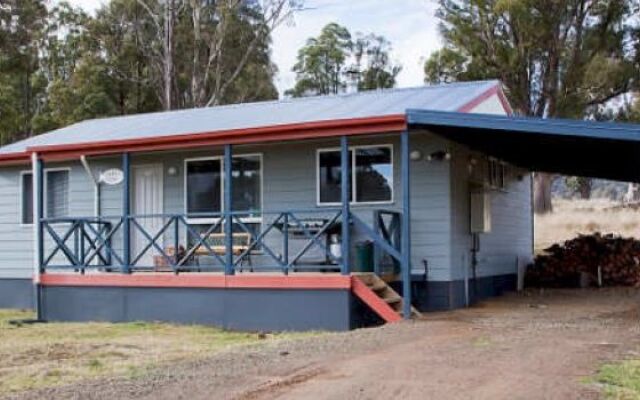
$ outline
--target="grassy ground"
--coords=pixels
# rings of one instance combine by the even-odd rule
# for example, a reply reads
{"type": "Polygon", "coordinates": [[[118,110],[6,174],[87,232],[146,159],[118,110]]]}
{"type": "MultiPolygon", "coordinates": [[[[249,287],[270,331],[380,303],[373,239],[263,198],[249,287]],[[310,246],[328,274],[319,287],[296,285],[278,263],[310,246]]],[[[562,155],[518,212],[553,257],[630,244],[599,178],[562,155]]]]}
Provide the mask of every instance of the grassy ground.
{"type": "Polygon", "coordinates": [[[603,385],[606,398],[621,400],[635,400],[640,399],[640,360],[628,360],[617,363],[607,364],[602,366],[595,379],[596,382],[603,385]]]}
{"type": "Polygon", "coordinates": [[[15,326],[9,320],[32,318],[32,313],[0,309],[0,395],[25,390],[67,384],[84,379],[115,375],[133,377],[143,375],[154,368],[171,362],[189,360],[207,356],[226,348],[260,342],[269,342],[296,334],[264,335],[230,332],[215,328],[202,326],[182,326],[158,323],[124,323],[120,324],[98,323],[52,323],[15,326]]]}
{"type": "Polygon", "coordinates": [[[640,211],[629,208],[621,207],[619,203],[606,200],[591,200],[587,201],[577,200],[563,200],[553,199],[554,213],[535,217],[535,246],[537,253],[555,243],[559,243],[572,238],[579,234],[584,234],[596,232],[613,233],[629,237],[640,237],[640,211]]]}

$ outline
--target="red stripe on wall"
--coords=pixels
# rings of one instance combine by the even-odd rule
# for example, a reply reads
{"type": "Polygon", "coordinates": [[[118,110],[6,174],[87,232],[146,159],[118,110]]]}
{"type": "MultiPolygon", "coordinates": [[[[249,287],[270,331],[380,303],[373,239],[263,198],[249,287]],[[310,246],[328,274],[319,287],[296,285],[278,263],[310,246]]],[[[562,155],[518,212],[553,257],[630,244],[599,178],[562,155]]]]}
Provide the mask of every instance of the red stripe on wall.
{"type": "Polygon", "coordinates": [[[284,275],[246,275],[227,276],[216,274],[197,273],[192,274],[186,273],[180,275],[151,273],[126,275],[122,274],[90,274],[86,275],[70,274],[43,274],[40,278],[40,284],[44,286],[112,287],[184,288],[218,288],[241,289],[332,289],[351,289],[351,280],[349,276],[335,275],[310,275],[306,276],[284,275]]]}

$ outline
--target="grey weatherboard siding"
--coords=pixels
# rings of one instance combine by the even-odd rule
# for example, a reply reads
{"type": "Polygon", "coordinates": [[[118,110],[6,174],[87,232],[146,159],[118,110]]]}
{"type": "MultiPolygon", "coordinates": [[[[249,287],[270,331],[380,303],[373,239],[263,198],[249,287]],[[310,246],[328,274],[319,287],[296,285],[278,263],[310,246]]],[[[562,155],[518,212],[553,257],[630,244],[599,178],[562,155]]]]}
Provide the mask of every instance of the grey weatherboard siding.
{"type": "MultiPolygon", "coordinates": [[[[418,132],[411,135],[411,149],[421,151],[424,156],[438,150],[451,149],[453,157],[450,161],[439,162],[415,161],[411,162],[412,224],[412,260],[413,274],[418,277],[424,273],[424,260],[428,263],[428,281],[433,282],[461,281],[464,277],[464,268],[470,265],[468,222],[468,192],[467,161],[471,155],[467,150],[428,133],[418,132]]],[[[274,145],[236,146],[233,154],[246,154],[261,153],[263,157],[263,210],[271,210],[316,208],[316,149],[338,146],[339,140],[335,139],[274,145]]],[[[515,257],[531,255],[530,183],[528,174],[524,173],[523,181],[510,180],[506,191],[492,193],[493,231],[489,234],[482,235],[479,272],[480,277],[515,273],[515,257]]],[[[0,205],[11,212],[2,213],[0,229],[0,251],[3,255],[0,265],[0,278],[30,278],[33,271],[33,227],[19,225],[20,188],[19,179],[20,168],[2,168],[0,172],[1,195],[0,205]]],[[[132,165],[159,163],[165,172],[171,166],[179,171],[174,177],[164,173],[164,213],[182,213],[184,209],[184,159],[223,155],[220,148],[211,151],[173,152],[132,155],[132,165]]],[[[46,167],[55,168],[70,167],[70,215],[89,216],[94,215],[94,188],[79,162],[47,163],[46,167]]],[[[370,221],[374,208],[398,209],[401,204],[399,142],[397,134],[365,138],[350,138],[350,144],[392,144],[394,151],[394,203],[374,206],[355,205],[351,208],[366,221],[370,221]]],[[[102,215],[118,215],[122,212],[121,186],[102,186],[102,215]]],[[[90,159],[94,172],[120,166],[120,157],[90,159]]],[[[354,243],[363,237],[357,230],[354,234],[354,243]]],[[[170,234],[164,239],[171,244],[170,234]]],[[[118,244],[120,236],[113,239],[118,244]]]]}

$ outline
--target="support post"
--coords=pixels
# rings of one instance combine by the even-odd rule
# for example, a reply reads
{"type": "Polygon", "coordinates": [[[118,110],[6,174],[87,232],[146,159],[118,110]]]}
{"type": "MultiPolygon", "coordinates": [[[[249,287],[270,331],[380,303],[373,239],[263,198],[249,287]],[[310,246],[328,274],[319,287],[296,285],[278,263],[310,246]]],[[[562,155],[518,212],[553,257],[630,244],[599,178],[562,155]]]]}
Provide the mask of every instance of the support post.
{"type": "Polygon", "coordinates": [[[33,279],[34,287],[34,300],[36,312],[36,316],[38,320],[43,320],[40,282],[41,274],[45,273],[44,266],[44,235],[42,218],[44,218],[44,162],[39,157],[37,153],[33,153],[32,158],[32,180],[33,202],[32,219],[34,230],[35,243],[34,270],[34,275],[33,279]]]}
{"type": "Polygon", "coordinates": [[[130,236],[131,232],[130,227],[130,204],[131,200],[130,189],[130,154],[125,152],[122,156],[122,168],[124,177],[123,184],[122,198],[123,202],[123,261],[122,272],[126,274],[131,273],[131,243],[130,236]]]}
{"type": "Polygon", "coordinates": [[[232,202],[232,191],[233,187],[232,182],[232,172],[233,150],[232,145],[228,144],[224,146],[224,213],[225,251],[225,275],[234,275],[233,254],[233,225],[232,202]]]}
{"type": "Polygon", "coordinates": [[[402,212],[401,253],[402,263],[401,261],[403,292],[403,315],[405,319],[411,319],[411,301],[412,297],[411,292],[411,245],[410,234],[411,234],[410,221],[410,144],[408,131],[403,131],[401,135],[401,157],[402,195],[403,207],[402,212]]]}
{"type": "Polygon", "coordinates": [[[350,171],[351,161],[349,156],[348,141],[347,136],[342,136],[340,141],[341,147],[341,193],[342,215],[341,238],[341,256],[342,260],[341,267],[341,275],[347,275],[350,273],[350,201],[350,190],[351,176],[350,171]]]}

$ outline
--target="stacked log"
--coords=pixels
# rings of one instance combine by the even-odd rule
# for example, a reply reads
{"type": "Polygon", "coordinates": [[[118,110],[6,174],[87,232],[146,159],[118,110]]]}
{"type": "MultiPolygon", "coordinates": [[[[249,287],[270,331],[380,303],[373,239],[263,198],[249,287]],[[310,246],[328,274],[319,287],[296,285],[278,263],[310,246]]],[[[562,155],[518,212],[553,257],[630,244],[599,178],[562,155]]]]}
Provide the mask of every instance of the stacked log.
{"type": "Polygon", "coordinates": [[[601,282],[603,286],[631,286],[640,287],[640,241],[632,238],[625,238],[611,234],[594,233],[587,235],[581,235],[562,244],[556,244],[544,250],[544,253],[536,257],[534,264],[528,268],[526,280],[528,286],[547,287],[578,287],[587,275],[592,282],[598,282],[598,274],[601,273],[601,282]]]}

